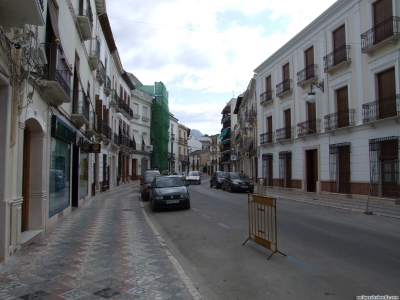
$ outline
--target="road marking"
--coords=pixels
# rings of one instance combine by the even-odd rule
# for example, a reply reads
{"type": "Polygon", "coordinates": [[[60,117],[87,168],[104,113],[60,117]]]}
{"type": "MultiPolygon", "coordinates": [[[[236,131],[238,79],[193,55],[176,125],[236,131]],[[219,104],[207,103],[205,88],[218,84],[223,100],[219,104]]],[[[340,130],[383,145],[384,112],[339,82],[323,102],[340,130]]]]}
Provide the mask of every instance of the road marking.
{"type": "Polygon", "coordinates": [[[200,210],[196,208],[192,208],[192,210],[197,211],[198,211],[200,210]]]}
{"type": "Polygon", "coordinates": [[[218,226],[219,224],[222,228],[223,227],[227,229],[229,229],[231,228],[227,225],[223,223],[218,223],[218,226]]]}
{"type": "Polygon", "coordinates": [[[203,217],[207,219],[211,218],[210,217],[204,214],[202,214],[203,217]]]}
{"type": "Polygon", "coordinates": [[[313,272],[317,272],[319,270],[316,268],[312,267],[312,266],[305,263],[301,261],[296,259],[296,258],[290,256],[286,256],[287,259],[297,264],[298,265],[303,267],[313,272]]]}

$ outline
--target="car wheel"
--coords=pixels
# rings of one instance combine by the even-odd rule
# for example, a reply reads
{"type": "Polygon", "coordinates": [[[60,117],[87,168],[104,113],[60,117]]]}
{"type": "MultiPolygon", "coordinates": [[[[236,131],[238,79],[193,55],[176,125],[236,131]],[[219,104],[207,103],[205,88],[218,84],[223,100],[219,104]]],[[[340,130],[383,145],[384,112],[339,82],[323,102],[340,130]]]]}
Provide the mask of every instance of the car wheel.
{"type": "Polygon", "coordinates": [[[224,190],[225,190],[223,183],[222,185],[221,183],[221,189],[224,190]]]}
{"type": "Polygon", "coordinates": [[[184,209],[190,209],[190,201],[189,204],[184,207],[184,209]]]}
{"type": "Polygon", "coordinates": [[[157,211],[156,210],[156,208],[154,204],[154,200],[153,202],[150,198],[150,207],[153,212],[157,211]]]}
{"type": "Polygon", "coordinates": [[[232,187],[233,186],[229,185],[228,189],[231,194],[233,191],[232,187]]]}
{"type": "Polygon", "coordinates": [[[214,187],[213,186],[211,180],[210,183],[210,188],[214,187]]]}

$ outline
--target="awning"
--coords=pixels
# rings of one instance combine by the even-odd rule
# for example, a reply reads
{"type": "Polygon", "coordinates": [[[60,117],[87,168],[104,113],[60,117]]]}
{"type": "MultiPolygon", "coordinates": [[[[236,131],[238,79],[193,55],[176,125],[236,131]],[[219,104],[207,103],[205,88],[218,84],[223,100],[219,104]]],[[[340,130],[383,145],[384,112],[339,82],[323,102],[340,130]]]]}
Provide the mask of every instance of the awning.
{"type": "Polygon", "coordinates": [[[150,145],[150,143],[149,138],[147,134],[143,134],[143,140],[145,144],[146,145],[150,145]]]}
{"type": "Polygon", "coordinates": [[[219,138],[221,138],[221,139],[227,135],[230,130],[230,128],[227,128],[223,131],[222,131],[219,138]]]}
{"type": "Polygon", "coordinates": [[[140,144],[141,140],[140,142],[139,137],[138,131],[133,131],[134,142],[137,144],[140,144]]]}
{"type": "Polygon", "coordinates": [[[226,144],[230,142],[230,139],[224,139],[226,140],[222,141],[222,144],[226,144]]]}

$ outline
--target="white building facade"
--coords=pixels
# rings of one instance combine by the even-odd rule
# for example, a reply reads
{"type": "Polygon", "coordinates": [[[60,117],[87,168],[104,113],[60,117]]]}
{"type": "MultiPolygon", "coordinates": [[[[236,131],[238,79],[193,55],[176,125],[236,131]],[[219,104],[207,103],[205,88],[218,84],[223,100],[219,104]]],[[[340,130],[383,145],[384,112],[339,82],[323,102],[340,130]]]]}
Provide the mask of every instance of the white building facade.
{"type": "Polygon", "coordinates": [[[298,189],[309,192],[334,193],[365,197],[370,193],[372,197],[383,198],[389,201],[400,198],[399,172],[400,106],[400,72],[398,39],[400,27],[400,6],[397,0],[383,0],[343,1],[339,0],[297,35],[254,70],[257,76],[259,152],[258,176],[267,186],[298,189]],[[316,97],[308,97],[311,86],[316,97]]]}

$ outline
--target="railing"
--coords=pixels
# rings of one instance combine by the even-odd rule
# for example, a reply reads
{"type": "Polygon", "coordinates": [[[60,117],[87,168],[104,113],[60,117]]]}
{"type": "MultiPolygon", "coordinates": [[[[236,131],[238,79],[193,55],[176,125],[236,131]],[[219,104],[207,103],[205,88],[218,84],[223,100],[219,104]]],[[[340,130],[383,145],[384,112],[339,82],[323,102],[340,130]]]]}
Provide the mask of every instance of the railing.
{"type": "MultiPolygon", "coordinates": [[[[58,69],[54,70],[54,77],[55,78],[47,78],[50,80],[54,80],[59,83],[59,84],[64,91],[68,96],[69,97],[71,97],[71,90],[70,85],[68,82],[68,81],[70,78],[69,72],[66,70],[56,70],[58,69]]],[[[49,72],[52,73],[53,73],[53,72],[49,72]]]]}
{"type": "Polygon", "coordinates": [[[229,121],[231,116],[230,115],[228,116],[223,117],[222,121],[221,119],[221,124],[222,124],[228,121],[228,119],[229,121]]]}
{"type": "Polygon", "coordinates": [[[272,100],[272,96],[273,90],[271,89],[269,90],[268,90],[260,95],[260,104],[262,104],[268,101],[271,101],[272,100]]]}
{"type": "Polygon", "coordinates": [[[142,120],[145,122],[148,122],[149,120],[149,118],[145,116],[142,116],[142,120]]]}
{"type": "Polygon", "coordinates": [[[112,137],[112,131],[111,129],[102,119],[98,118],[97,121],[97,127],[98,133],[100,133],[106,137],[106,138],[111,139],[112,137]]]}
{"type": "Polygon", "coordinates": [[[182,160],[180,161],[184,160],[184,155],[180,154],[179,155],[179,160],[182,160]]]}
{"type": "Polygon", "coordinates": [[[327,71],[333,67],[343,62],[350,61],[351,61],[349,54],[351,47],[350,45],[343,45],[324,57],[324,70],[327,71]]]}
{"type": "Polygon", "coordinates": [[[169,151],[168,155],[168,158],[172,158],[175,159],[175,153],[171,153],[169,151]]]}
{"type": "Polygon", "coordinates": [[[90,129],[94,131],[97,131],[97,117],[94,111],[92,111],[89,116],[89,124],[87,129],[90,129]]]}
{"type": "Polygon", "coordinates": [[[363,121],[364,123],[382,119],[398,116],[400,116],[400,94],[398,94],[393,96],[378,100],[362,105],[363,113],[363,121]]]}
{"type": "Polygon", "coordinates": [[[362,52],[366,51],[375,45],[393,36],[400,36],[400,17],[393,16],[387,19],[381,23],[372,28],[361,35],[361,47],[362,52]]]}
{"type": "Polygon", "coordinates": [[[324,117],[324,127],[326,131],[332,130],[336,129],[355,125],[354,119],[355,109],[347,109],[342,111],[333,113],[324,117]]]}
{"type": "Polygon", "coordinates": [[[183,143],[183,138],[181,137],[179,137],[179,141],[178,139],[179,143],[183,143]]]}
{"type": "Polygon", "coordinates": [[[260,135],[260,143],[261,145],[271,143],[273,142],[273,137],[274,133],[272,131],[270,132],[264,133],[260,135]]]}
{"type": "Polygon", "coordinates": [[[310,79],[316,78],[316,70],[318,65],[316,64],[311,64],[304,69],[297,73],[297,84],[298,86],[310,79]]]}
{"type": "Polygon", "coordinates": [[[129,137],[125,135],[120,135],[120,145],[123,145],[127,147],[131,147],[131,145],[130,141],[131,141],[129,137]]]}
{"type": "Polygon", "coordinates": [[[86,1],[87,3],[87,9],[79,9],[79,15],[81,16],[85,16],[89,19],[89,23],[92,30],[93,24],[93,15],[90,3],[90,1],[86,1]]]}
{"type": "Polygon", "coordinates": [[[90,55],[92,56],[96,56],[99,61],[100,57],[100,44],[98,39],[97,37],[92,39],[91,40],[91,46],[90,55]]]}
{"type": "Polygon", "coordinates": [[[276,96],[278,96],[286,92],[291,91],[292,87],[292,79],[287,79],[277,85],[276,86],[276,96]]]}
{"type": "Polygon", "coordinates": [[[305,121],[297,124],[297,136],[301,137],[302,136],[308,135],[316,133],[320,133],[320,126],[321,120],[319,119],[310,119],[312,120],[305,121]]]}
{"type": "Polygon", "coordinates": [[[101,60],[99,60],[99,66],[96,72],[98,78],[101,78],[103,82],[105,81],[106,73],[105,67],[104,66],[101,60]]]}
{"type": "Polygon", "coordinates": [[[186,144],[188,144],[188,140],[186,139],[184,139],[183,143],[186,144]]]}
{"type": "MultiPolygon", "coordinates": [[[[117,91],[114,90],[114,99],[118,106],[118,108],[124,110],[129,116],[134,117],[135,117],[132,110],[118,95],[117,91]]],[[[140,118],[139,114],[138,117],[136,118],[140,118]]]]}
{"type": "Polygon", "coordinates": [[[221,132],[227,128],[230,128],[231,126],[230,122],[225,122],[222,127],[221,132]]]}
{"type": "Polygon", "coordinates": [[[120,140],[119,136],[115,133],[113,135],[113,139],[111,140],[115,143],[113,144],[119,145],[120,144],[120,140]]]}
{"type": "Polygon", "coordinates": [[[89,120],[89,104],[86,99],[86,95],[84,91],[82,90],[74,90],[74,104],[72,107],[72,113],[75,114],[79,114],[83,115],[86,119],[87,120],[89,120]]]}
{"type": "Polygon", "coordinates": [[[140,115],[136,113],[133,113],[132,116],[133,118],[140,119],[140,115]]]}
{"type": "Polygon", "coordinates": [[[294,128],[293,126],[289,126],[287,127],[286,127],[279,129],[276,130],[276,141],[280,141],[290,139],[294,138],[293,137],[294,128]]]}
{"type": "Polygon", "coordinates": [[[107,90],[111,91],[111,81],[108,75],[105,75],[105,83],[104,88],[109,89],[107,90]]]}

